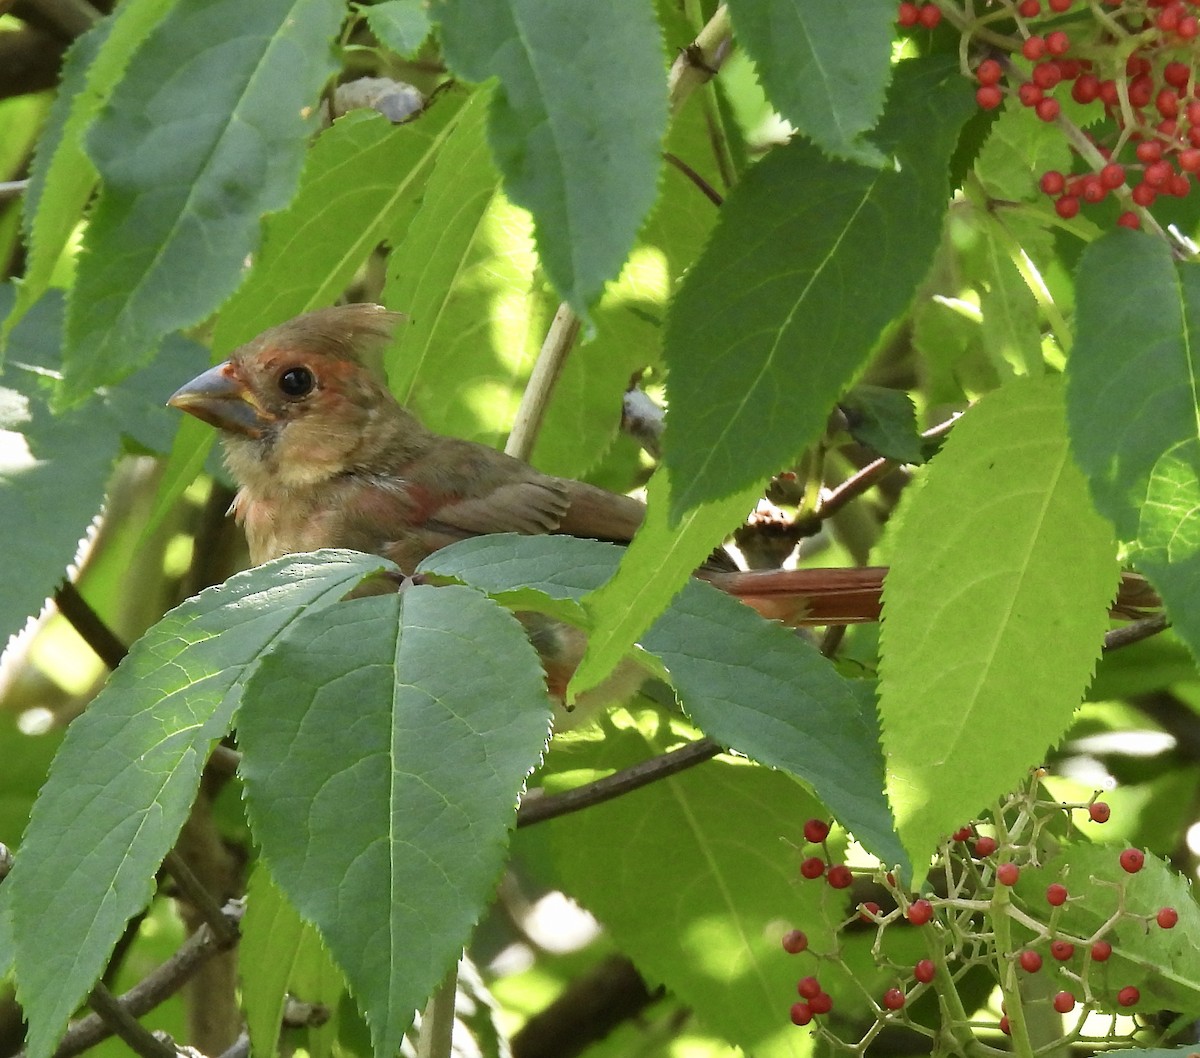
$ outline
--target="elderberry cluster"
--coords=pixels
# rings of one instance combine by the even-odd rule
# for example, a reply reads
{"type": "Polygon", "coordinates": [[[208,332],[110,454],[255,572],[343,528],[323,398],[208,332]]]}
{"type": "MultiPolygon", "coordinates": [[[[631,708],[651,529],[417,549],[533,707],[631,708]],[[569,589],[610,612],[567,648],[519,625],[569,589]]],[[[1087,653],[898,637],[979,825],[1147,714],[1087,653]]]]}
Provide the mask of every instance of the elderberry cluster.
{"type": "MultiPolygon", "coordinates": [[[[820,845],[820,854],[802,855],[799,871],[803,886],[821,881],[835,890],[854,885],[856,898],[869,892],[879,899],[859,899],[826,921],[788,931],[781,939],[784,951],[805,961],[789,1014],[794,1025],[811,1027],[829,1044],[860,1053],[876,1034],[895,1021],[933,1038],[946,1031],[964,1045],[981,1037],[1026,1034],[1027,996],[1035,996],[1064,1018],[1063,1043],[1084,1041],[1084,1020],[1095,1011],[1136,1013],[1146,982],[1154,980],[1145,951],[1131,945],[1130,936],[1145,938],[1176,928],[1181,916],[1176,906],[1146,906],[1146,899],[1161,895],[1160,876],[1141,886],[1135,880],[1147,865],[1146,854],[1137,848],[1107,849],[1081,842],[1088,856],[1073,858],[1062,853],[1063,817],[1072,832],[1076,813],[1084,813],[1093,825],[1109,821],[1110,805],[1096,798],[1072,805],[1045,799],[1038,772],[1028,786],[1005,800],[992,818],[963,827],[944,844],[922,893],[908,893],[891,871],[830,862],[828,822],[811,818],[803,827],[806,843],[820,845]],[[994,978],[1001,1000],[990,1023],[966,1009],[956,989],[967,972],[985,967],[994,978]],[[849,1012],[835,1024],[826,1018],[841,1002],[848,982],[859,1009],[864,991],[875,1022],[859,1040],[840,1038],[853,1018],[849,1012]],[[927,1017],[911,1018],[908,1008],[926,992],[936,992],[940,1002],[924,1008],[952,1021],[932,1028],[927,1017]],[[851,944],[864,942],[863,931],[869,933],[877,975],[864,977],[860,960],[850,956],[851,944]],[[921,937],[928,957],[902,963],[888,952],[912,951],[904,936],[921,937]],[[1019,977],[1045,974],[1045,986],[1022,992],[1019,977]]],[[[1129,1045],[1133,1037],[1105,1036],[1105,1046],[1129,1045]]],[[[826,891],[822,906],[846,900],[826,891]]],[[[1166,867],[1155,860],[1156,873],[1166,867]]]]}
{"type": "Polygon", "coordinates": [[[1157,200],[1165,196],[1187,197],[1200,177],[1200,92],[1197,67],[1200,50],[1200,0],[943,0],[935,4],[900,3],[898,22],[906,28],[932,28],[947,20],[963,35],[980,108],[993,111],[1010,98],[1060,129],[1076,160],[1070,172],[1051,170],[1040,175],[1040,189],[1052,199],[1057,216],[1068,220],[1115,194],[1124,208],[1116,223],[1140,228],[1157,200]]]}

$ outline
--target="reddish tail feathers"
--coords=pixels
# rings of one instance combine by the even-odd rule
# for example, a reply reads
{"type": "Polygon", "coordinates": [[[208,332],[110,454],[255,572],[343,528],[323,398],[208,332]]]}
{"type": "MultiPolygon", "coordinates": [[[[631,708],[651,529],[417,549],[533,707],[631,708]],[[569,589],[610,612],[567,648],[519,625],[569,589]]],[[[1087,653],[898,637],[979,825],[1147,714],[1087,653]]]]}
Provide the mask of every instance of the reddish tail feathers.
{"type": "MultiPolygon", "coordinates": [[[[864,567],[736,572],[700,572],[698,576],[749,605],[763,616],[793,626],[814,626],[876,622],[880,619],[882,586],[888,567],[864,567]]],[[[1110,609],[1113,615],[1134,619],[1161,608],[1161,601],[1145,579],[1135,573],[1124,573],[1117,595],[1110,609]]]]}

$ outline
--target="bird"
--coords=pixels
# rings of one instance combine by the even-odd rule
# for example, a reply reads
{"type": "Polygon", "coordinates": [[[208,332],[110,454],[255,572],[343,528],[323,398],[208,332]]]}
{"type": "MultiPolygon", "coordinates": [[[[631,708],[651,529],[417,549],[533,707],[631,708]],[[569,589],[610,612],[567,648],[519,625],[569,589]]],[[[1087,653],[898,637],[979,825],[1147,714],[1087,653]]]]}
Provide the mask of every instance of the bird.
{"type": "MultiPolygon", "coordinates": [[[[314,310],[270,328],[176,391],[166,403],[219,429],[229,470],[239,487],[230,510],[245,530],[252,563],[324,548],[343,548],[381,555],[411,576],[425,557],[456,541],[490,533],[563,534],[628,544],[645,518],[642,501],[577,480],[542,473],[527,463],[485,445],[432,432],[398,402],[386,384],[381,355],[402,316],[376,304],[358,303],[314,310]]],[[[886,567],[744,571],[723,560],[721,551],[696,574],[769,617],[794,626],[878,621],[886,567]]],[[[1122,588],[1127,610],[1153,607],[1157,601],[1142,579],[1127,574],[1122,588]]]]}

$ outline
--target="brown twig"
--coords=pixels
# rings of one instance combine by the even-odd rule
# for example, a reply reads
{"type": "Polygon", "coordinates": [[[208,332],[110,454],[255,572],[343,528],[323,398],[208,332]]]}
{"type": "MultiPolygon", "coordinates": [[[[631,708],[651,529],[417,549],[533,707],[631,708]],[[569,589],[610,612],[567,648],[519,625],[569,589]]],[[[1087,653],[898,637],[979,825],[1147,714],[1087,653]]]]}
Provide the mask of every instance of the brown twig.
{"type": "Polygon", "coordinates": [[[1103,648],[1106,652],[1126,647],[1164,631],[1170,625],[1166,613],[1158,613],[1132,622],[1126,625],[1112,629],[1104,635],[1103,648]]]}
{"type": "Polygon", "coordinates": [[[135,1053],[145,1058],[177,1058],[175,1048],[141,1025],[103,984],[97,984],[89,997],[89,1004],[95,1012],[115,1034],[121,1038],[135,1053]]]}
{"type": "Polygon", "coordinates": [[[237,927],[231,923],[223,910],[209,891],[198,879],[181,855],[173,850],[168,852],[163,862],[165,868],[175,881],[182,895],[202,917],[224,948],[232,947],[240,937],[237,927]]]}
{"type": "Polygon", "coordinates": [[[71,581],[64,581],[55,593],[55,603],[60,613],[107,667],[114,670],[126,655],[127,648],[98,615],[71,581]]]}
{"type": "Polygon", "coordinates": [[[663,156],[665,160],[676,168],[708,198],[715,206],[720,207],[723,203],[723,198],[697,171],[673,153],[669,152],[664,152],[663,156]]]}
{"type": "MultiPolygon", "coordinates": [[[[205,961],[226,948],[206,924],[188,939],[173,956],[117,1000],[121,1007],[134,1018],[145,1015],[178,991],[205,961]]],[[[54,1054],[54,1058],[72,1058],[112,1035],[113,1031],[104,1019],[93,1013],[73,1023],[68,1029],[54,1054]]],[[[239,904],[231,904],[223,912],[235,928],[243,913],[239,904]]],[[[26,1051],[20,1051],[16,1058],[28,1058],[26,1051]]]]}
{"type": "Polygon", "coordinates": [[[517,827],[531,825],[601,803],[678,773],[705,761],[722,752],[722,747],[711,739],[702,738],[672,751],[628,767],[608,776],[558,794],[548,795],[536,790],[530,792],[523,800],[517,815],[517,827]]]}

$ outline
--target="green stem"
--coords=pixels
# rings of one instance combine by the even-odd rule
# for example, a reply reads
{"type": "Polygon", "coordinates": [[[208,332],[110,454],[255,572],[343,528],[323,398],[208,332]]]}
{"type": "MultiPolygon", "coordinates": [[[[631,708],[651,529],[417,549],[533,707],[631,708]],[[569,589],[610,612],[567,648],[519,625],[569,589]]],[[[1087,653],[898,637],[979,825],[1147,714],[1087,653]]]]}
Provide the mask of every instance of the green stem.
{"type": "Polygon", "coordinates": [[[423,1013],[417,1045],[417,1058],[450,1058],[451,1054],[457,990],[457,961],[431,996],[423,1013]]]}

